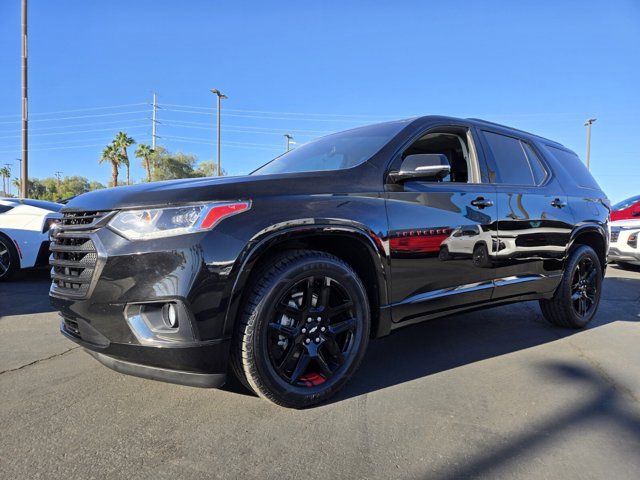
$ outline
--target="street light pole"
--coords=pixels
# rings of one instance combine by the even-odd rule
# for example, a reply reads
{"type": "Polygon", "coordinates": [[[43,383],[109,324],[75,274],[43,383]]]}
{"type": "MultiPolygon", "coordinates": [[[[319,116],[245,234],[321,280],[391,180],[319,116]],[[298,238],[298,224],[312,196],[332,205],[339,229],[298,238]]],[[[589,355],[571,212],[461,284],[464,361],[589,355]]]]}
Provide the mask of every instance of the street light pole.
{"type": "Polygon", "coordinates": [[[292,135],[288,134],[284,134],[284,136],[286,140],[286,151],[289,152],[290,150],[290,146],[293,139],[292,135]]]}
{"type": "Polygon", "coordinates": [[[592,118],[587,120],[584,124],[587,128],[587,136],[586,159],[586,165],[588,170],[590,170],[590,161],[591,139],[591,129],[592,125],[596,120],[596,118],[592,118]]]}
{"type": "Polygon", "coordinates": [[[218,89],[211,89],[211,92],[217,96],[217,176],[221,176],[221,99],[227,99],[228,97],[220,92],[218,89]]]}
{"type": "Polygon", "coordinates": [[[27,198],[28,190],[27,186],[28,180],[28,119],[27,70],[27,0],[22,0],[21,5],[21,51],[22,55],[21,66],[21,80],[22,102],[21,110],[22,112],[22,154],[21,175],[22,179],[21,183],[20,194],[21,198],[27,198]]]}
{"type": "Polygon", "coordinates": [[[157,97],[155,92],[153,92],[152,115],[152,149],[155,150],[156,148],[156,139],[157,137],[156,130],[157,118],[156,120],[157,112],[157,97]]]}

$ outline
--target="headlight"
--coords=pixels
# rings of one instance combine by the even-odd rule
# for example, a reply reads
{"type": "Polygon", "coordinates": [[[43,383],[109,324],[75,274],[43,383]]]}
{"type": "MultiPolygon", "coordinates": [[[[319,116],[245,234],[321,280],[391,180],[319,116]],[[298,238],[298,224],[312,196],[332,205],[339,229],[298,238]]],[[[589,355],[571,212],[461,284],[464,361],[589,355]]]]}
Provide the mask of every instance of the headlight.
{"type": "Polygon", "coordinates": [[[109,227],[131,240],[151,239],[198,232],[210,230],[223,219],[249,209],[251,205],[249,201],[228,203],[217,203],[160,208],[121,211],[109,222],[109,227]]]}

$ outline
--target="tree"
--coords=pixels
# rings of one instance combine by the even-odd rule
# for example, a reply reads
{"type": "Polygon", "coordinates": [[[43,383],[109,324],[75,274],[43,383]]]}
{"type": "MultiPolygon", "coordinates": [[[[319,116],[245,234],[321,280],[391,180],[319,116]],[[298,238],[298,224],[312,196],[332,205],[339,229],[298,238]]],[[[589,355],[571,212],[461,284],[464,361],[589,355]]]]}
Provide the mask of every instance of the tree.
{"type": "Polygon", "coordinates": [[[122,156],[121,163],[126,166],[126,181],[127,185],[130,185],[130,164],[127,149],[130,146],[136,143],[134,139],[130,137],[123,131],[119,131],[113,141],[113,144],[122,156]]]}
{"type": "Polygon", "coordinates": [[[139,145],[135,152],[135,157],[142,159],[143,165],[146,171],[147,175],[147,182],[152,182],[152,173],[151,156],[154,151],[148,144],[139,144],[139,145]]]}
{"type": "Polygon", "coordinates": [[[3,194],[4,195],[8,195],[8,188],[6,188],[10,185],[9,181],[11,173],[11,171],[9,167],[5,166],[5,167],[0,168],[0,176],[2,176],[3,194]]]}
{"type": "Polygon", "coordinates": [[[112,183],[114,187],[118,187],[118,176],[119,172],[118,170],[122,160],[120,153],[113,143],[106,146],[103,150],[99,163],[110,163],[112,168],[112,183]]]}
{"type": "MultiPolygon", "coordinates": [[[[211,177],[215,176],[216,169],[216,165],[211,161],[201,161],[198,165],[195,171],[196,176],[207,177],[211,177]]],[[[226,176],[227,172],[223,169],[221,169],[221,175],[226,176]]]]}
{"type": "Polygon", "coordinates": [[[153,169],[152,177],[154,181],[198,177],[203,176],[195,172],[196,158],[194,155],[186,154],[180,152],[172,153],[162,147],[157,147],[155,151],[151,154],[150,159],[153,169]]]}

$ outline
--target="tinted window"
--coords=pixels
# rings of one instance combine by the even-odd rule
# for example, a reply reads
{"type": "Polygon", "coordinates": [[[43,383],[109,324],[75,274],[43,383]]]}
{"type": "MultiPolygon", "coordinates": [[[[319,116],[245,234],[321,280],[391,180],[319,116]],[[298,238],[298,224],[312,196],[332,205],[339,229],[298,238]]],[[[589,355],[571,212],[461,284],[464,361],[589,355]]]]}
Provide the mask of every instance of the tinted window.
{"type": "Polygon", "coordinates": [[[2,205],[0,203],[0,214],[4,213],[12,209],[13,208],[12,206],[2,205]]]}
{"type": "Polygon", "coordinates": [[[600,188],[586,167],[574,152],[557,148],[549,145],[547,145],[549,151],[563,166],[577,185],[588,188],[600,190],[600,188]]]}
{"type": "Polygon", "coordinates": [[[534,178],[533,172],[525,153],[524,147],[520,139],[485,131],[483,133],[494,160],[496,172],[492,179],[494,183],[498,183],[520,185],[533,185],[537,183],[534,178]]]}
{"type": "Polygon", "coordinates": [[[376,153],[407,125],[407,121],[399,121],[368,126],[326,136],[303,145],[280,156],[254,171],[252,175],[304,172],[345,169],[361,164],[370,158],[376,153]]]}
{"type": "Polygon", "coordinates": [[[536,185],[540,185],[544,180],[546,178],[547,174],[538,156],[529,144],[521,142],[526,154],[530,164],[536,185]]]}

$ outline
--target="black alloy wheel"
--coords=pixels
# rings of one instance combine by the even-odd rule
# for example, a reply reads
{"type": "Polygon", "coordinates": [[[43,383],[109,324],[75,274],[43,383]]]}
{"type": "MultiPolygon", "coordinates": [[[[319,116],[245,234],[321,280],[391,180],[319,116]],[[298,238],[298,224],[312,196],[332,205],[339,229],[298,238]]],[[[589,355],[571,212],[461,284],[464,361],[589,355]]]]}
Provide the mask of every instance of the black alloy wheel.
{"type": "Polygon", "coordinates": [[[9,238],[1,234],[0,235],[0,281],[9,280],[18,268],[19,261],[16,249],[9,238]]]}
{"type": "Polygon", "coordinates": [[[245,309],[238,321],[231,361],[234,372],[245,385],[262,397],[279,405],[294,408],[304,408],[325,400],[342,388],[360,364],[368,343],[370,324],[368,299],[364,286],[352,268],[342,260],[325,252],[294,250],[278,255],[255,276],[257,280],[247,296],[245,309]]]}
{"type": "Polygon", "coordinates": [[[603,271],[600,259],[593,249],[587,245],[580,245],[571,252],[566,262],[562,279],[552,298],[539,300],[540,306],[545,319],[554,324],[565,327],[583,328],[592,320],[596,313],[600,302],[603,279],[603,271]]]}
{"type": "Polygon", "coordinates": [[[310,276],[301,280],[291,287],[279,301],[275,309],[275,313],[266,331],[271,365],[281,378],[291,384],[309,388],[323,383],[331,378],[355,352],[354,337],[358,323],[355,317],[353,301],[338,281],[328,276],[310,276]]]}
{"type": "Polygon", "coordinates": [[[589,315],[596,305],[597,286],[597,278],[598,272],[592,258],[585,256],[579,261],[574,271],[571,288],[571,298],[575,312],[581,317],[585,317],[589,315]]]}

